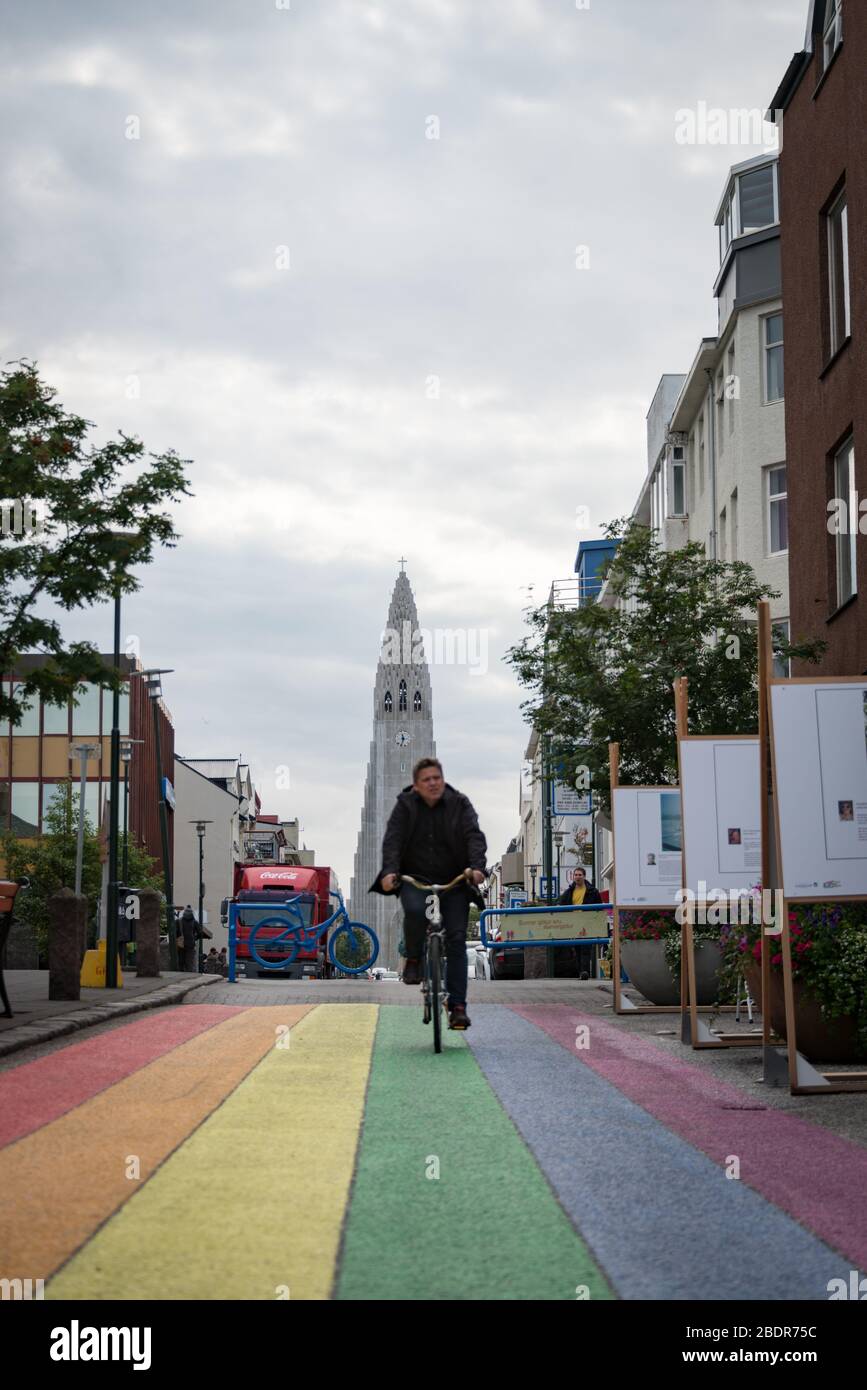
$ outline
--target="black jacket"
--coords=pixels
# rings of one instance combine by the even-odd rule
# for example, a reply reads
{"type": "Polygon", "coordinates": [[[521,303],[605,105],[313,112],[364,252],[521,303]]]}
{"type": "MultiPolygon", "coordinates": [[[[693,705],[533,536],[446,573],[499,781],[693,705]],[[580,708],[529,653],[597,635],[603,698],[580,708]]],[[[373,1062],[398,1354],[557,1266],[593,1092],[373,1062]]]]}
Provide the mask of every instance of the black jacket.
{"type": "Polygon", "coordinates": [[[180,920],[180,924],[185,946],[194,945],[199,938],[199,926],[194,913],[188,908],[183,913],[180,920]]]}
{"type": "MultiPolygon", "coordinates": [[[[585,881],[585,895],[583,901],[584,905],[593,904],[601,904],[603,901],[599,892],[591,883],[585,881]]],[[[571,905],[572,895],[574,884],[570,884],[566,890],[561,894],[558,900],[558,905],[571,905]]]]}
{"type": "MultiPolygon", "coordinates": [[[[445,810],[446,835],[457,860],[466,867],[486,873],[486,839],[479,826],[477,814],[469,799],[447,783],[442,799],[445,810]]],[[[411,785],[400,793],[388,821],[383,841],[381,870],[368,891],[382,893],[381,881],[384,876],[409,872],[413,866],[403,863],[403,857],[415,827],[421,798],[411,785]]],[[[475,898],[481,901],[481,896],[476,890],[475,898]]]]}

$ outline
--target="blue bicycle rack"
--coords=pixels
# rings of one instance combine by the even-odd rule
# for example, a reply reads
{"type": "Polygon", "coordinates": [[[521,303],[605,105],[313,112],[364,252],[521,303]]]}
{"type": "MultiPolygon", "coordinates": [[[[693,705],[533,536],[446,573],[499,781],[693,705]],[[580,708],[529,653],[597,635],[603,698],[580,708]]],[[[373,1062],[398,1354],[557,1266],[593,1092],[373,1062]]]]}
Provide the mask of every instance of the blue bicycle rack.
{"type": "MultiPolygon", "coordinates": [[[[292,964],[303,947],[312,947],[336,923],[340,924],[328,940],[328,956],[333,966],[343,974],[350,975],[362,974],[374,964],[379,954],[379,941],[372,929],[363,924],[350,922],[342,895],[339,891],[328,894],[338,902],[338,909],[322,923],[311,925],[306,924],[297,904],[303,895],[288,899],[283,903],[247,901],[229,904],[228,917],[229,943],[228,980],[235,984],[238,940],[238,918],[265,912],[265,919],[249,924],[250,939],[260,927],[282,926],[284,931],[262,943],[262,949],[269,949],[288,939],[297,946],[292,964]],[[340,963],[335,956],[336,940],[346,933],[364,933],[370,940],[373,952],[363,964],[355,968],[340,963]]],[[[251,959],[263,970],[276,972],[286,969],[286,961],[266,961],[258,954],[257,945],[248,938],[251,959]]]]}
{"type": "MultiPolygon", "coordinates": [[[[285,929],[277,936],[269,938],[267,942],[268,948],[281,943],[288,937],[298,942],[298,950],[316,943],[328,924],[308,927],[296,905],[301,895],[282,904],[250,901],[229,904],[229,964],[228,981],[236,983],[237,934],[238,918],[254,913],[267,912],[267,917],[250,924],[248,942],[254,931],[266,926],[281,926],[285,929]]],[[[256,943],[249,945],[250,956],[262,970],[281,971],[285,969],[285,961],[266,961],[258,953],[256,943]]]]}

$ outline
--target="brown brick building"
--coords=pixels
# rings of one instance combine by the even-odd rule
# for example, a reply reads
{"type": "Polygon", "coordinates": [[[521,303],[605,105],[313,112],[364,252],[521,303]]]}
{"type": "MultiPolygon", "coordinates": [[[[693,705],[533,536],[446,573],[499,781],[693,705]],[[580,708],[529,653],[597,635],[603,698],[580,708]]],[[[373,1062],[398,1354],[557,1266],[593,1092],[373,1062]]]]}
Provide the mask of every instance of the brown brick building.
{"type": "MultiPolygon", "coordinates": [[[[89,742],[100,747],[99,758],[89,760],[84,806],[95,827],[99,828],[109,792],[112,694],[93,684],[86,684],[78,705],[55,706],[42,703],[36,695],[28,703],[23,722],[13,729],[8,722],[0,733],[0,830],[27,839],[41,833],[47,808],[63,781],[71,773],[77,788],[80,771],[78,760],[69,762],[70,743],[89,742]]],[[[121,741],[126,737],[142,741],[133,743],[128,782],[130,840],[139,844],[162,866],[162,850],[158,803],[156,757],[153,715],[138,659],[121,655],[121,669],[127,681],[120,702],[121,741]]],[[[158,703],[162,770],[172,780],[174,765],[174,729],[169,713],[161,699],[158,703]]],[[[14,675],[19,681],[46,659],[42,655],[21,655],[14,675]]],[[[123,767],[121,763],[119,818],[123,818],[123,767]]],[[[172,813],[169,809],[169,854],[173,852],[172,813]]],[[[106,666],[114,664],[112,655],[102,655],[106,666]]],[[[9,676],[2,678],[8,690],[9,676]]]]}
{"type": "MultiPolygon", "coordinates": [[[[867,0],[811,0],[804,49],[795,55],[771,104],[781,130],[780,183],[790,575],[790,611],[792,637],[821,637],[829,645],[819,673],[826,675],[857,675],[867,672],[867,0]]],[[[793,675],[807,675],[818,668],[795,664],[793,675]]]]}

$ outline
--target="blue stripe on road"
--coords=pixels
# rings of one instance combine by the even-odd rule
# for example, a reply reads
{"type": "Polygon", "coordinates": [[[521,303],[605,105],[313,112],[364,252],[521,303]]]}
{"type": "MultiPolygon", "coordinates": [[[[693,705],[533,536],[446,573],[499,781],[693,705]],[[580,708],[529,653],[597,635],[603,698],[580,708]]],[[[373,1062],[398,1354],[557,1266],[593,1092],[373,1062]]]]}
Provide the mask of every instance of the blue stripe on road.
{"type": "Polygon", "coordinates": [[[849,1279],[849,1263],[786,1215],[670,1131],[533,1024],[501,1005],[477,1005],[466,1037],[485,1076],[546,1175],[566,1211],[623,1299],[827,1300],[830,1279],[849,1279]]]}

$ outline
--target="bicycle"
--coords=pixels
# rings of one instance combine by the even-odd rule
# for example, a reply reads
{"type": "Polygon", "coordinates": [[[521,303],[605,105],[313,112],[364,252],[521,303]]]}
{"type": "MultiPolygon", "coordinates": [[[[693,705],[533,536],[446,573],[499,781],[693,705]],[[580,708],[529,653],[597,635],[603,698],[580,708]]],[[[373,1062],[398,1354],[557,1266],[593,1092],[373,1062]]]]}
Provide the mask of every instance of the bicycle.
{"type": "Polygon", "coordinates": [[[439,1054],[442,1049],[440,999],[443,1009],[447,1010],[447,994],[442,988],[442,963],[444,951],[444,941],[440,895],[460,885],[470,883],[471,870],[467,869],[453,879],[450,883],[443,885],[424,883],[409,875],[400,875],[400,881],[411,885],[428,895],[425,910],[428,922],[423,949],[422,980],[423,1008],[423,1021],[425,1025],[433,1022],[434,1051],[439,1054]]]}
{"type": "Polygon", "coordinates": [[[291,939],[280,961],[266,961],[257,952],[254,939],[262,929],[272,926],[284,926],[285,917],[267,917],[251,928],[247,943],[251,957],[262,969],[274,971],[282,970],[294,963],[301,949],[314,947],[323,933],[336,922],[341,923],[328,939],[328,955],[333,966],[342,973],[353,976],[360,975],[370,970],[378,957],[380,946],[377,936],[370,927],[349,919],[342,893],[338,890],[328,895],[338,899],[338,908],[325,922],[307,926],[297,905],[302,895],[287,900],[280,910],[285,914],[287,910],[296,920],[277,936],[268,938],[267,949],[272,949],[287,937],[291,939]],[[342,949],[344,960],[338,959],[338,943],[342,949]]]}

